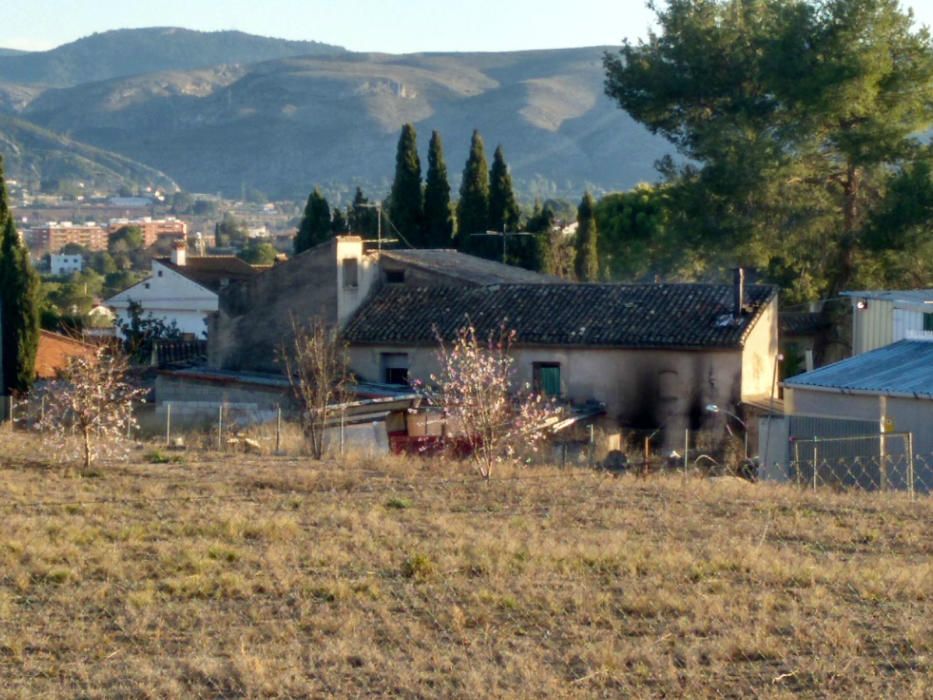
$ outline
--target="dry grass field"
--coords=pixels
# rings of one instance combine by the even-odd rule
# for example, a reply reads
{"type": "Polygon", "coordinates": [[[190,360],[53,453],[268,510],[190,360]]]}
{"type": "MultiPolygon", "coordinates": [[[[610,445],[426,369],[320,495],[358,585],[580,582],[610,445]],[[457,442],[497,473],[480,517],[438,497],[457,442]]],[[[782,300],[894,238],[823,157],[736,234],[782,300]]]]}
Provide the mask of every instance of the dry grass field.
{"type": "Polygon", "coordinates": [[[894,495],[811,493],[781,487],[679,477],[617,478],[590,471],[543,468],[498,473],[488,484],[458,465],[357,459],[341,464],[270,458],[192,456],[154,465],[140,452],[133,463],[105,465],[77,478],[43,465],[39,448],[0,451],[0,697],[299,697],[385,695],[408,697],[746,697],[933,698],[933,502],[894,495]]]}

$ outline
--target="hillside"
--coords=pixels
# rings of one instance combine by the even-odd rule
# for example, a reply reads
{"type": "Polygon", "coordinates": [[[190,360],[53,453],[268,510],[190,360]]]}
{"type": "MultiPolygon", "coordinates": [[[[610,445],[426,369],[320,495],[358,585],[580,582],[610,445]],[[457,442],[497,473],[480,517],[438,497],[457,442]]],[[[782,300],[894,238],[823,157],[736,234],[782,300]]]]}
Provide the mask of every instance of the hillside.
{"type": "Polygon", "coordinates": [[[40,181],[67,180],[84,182],[88,189],[102,189],[106,191],[114,191],[124,184],[161,187],[173,190],[177,186],[170,176],[120,155],[82,143],[11,116],[0,114],[0,152],[4,157],[4,166],[7,176],[29,183],[40,181]]]}
{"type": "Polygon", "coordinates": [[[130,75],[170,70],[185,70],[207,67],[225,63],[250,63],[289,56],[340,53],[343,48],[312,41],[293,41],[256,36],[236,31],[203,32],[171,27],[160,28],[124,29],[97,33],[47,51],[0,55],[0,79],[15,83],[62,87],[130,75]]]}
{"type": "Polygon", "coordinates": [[[477,128],[484,134],[490,154],[498,143],[503,144],[518,188],[522,194],[578,196],[585,187],[598,191],[625,188],[654,177],[653,163],[670,148],[637,124],[603,95],[602,47],[580,49],[480,54],[423,54],[409,55],[349,54],[293,57],[245,66],[155,73],[44,91],[23,109],[21,116],[44,127],[147,164],[169,174],[188,190],[239,193],[245,185],[279,196],[304,197],[315,182],[351,195],[353,182],[383,191],[393,171],[398,128],[406,121],[415,122],[424,154],[431,129],[438,129],[444,138],[449,169],[456,188],[472,129],[477,128]]]}
{"type": "Polygon", "coordinates": [[[933,548],[929,534],[931,502],[890,494],[816,494],[786,486],[661,478],[615,478],[587,470],[539,468],[500,473],[488,483],[454,464],[360,460],[341,463],[221,455],[203,463],[106,465],[83,477],[63,478],[57,470],[15,456],[8,443],[0,458],[0,670],[8,697],[340,697],[925,698],[933,689],[933,548]]]}

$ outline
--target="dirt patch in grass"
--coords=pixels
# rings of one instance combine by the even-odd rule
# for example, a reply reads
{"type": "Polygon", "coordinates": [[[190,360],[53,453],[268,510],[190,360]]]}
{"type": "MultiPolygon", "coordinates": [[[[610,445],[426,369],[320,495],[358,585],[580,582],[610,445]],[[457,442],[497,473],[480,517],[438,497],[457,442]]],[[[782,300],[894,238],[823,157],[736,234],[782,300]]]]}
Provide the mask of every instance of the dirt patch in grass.
{"type": "Polygon", "coordinates": [[[452,464],[371,460],[344,464],[242,457],[213,462],[102,465],[92,478],[71,478],[10,459],[0,470],[0,672],[11,697],[113,697],[389,695],[415,697],[930,697],[933,692],[933,508],[929,498],[911,502],[901,495],[812,493],[776,486],[737,487],[698,480],[615,478],[590,472],[543,468],[501,473],[488,483],[452,464]]]}

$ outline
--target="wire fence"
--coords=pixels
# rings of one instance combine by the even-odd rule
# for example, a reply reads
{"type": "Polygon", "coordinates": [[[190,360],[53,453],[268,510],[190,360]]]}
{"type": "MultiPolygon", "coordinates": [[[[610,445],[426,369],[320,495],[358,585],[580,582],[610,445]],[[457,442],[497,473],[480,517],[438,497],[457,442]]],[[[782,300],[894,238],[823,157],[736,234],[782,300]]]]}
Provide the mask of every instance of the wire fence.
{"type": "MultiPolygon", "coordinates": [[[[660,429],[626,429],[610,432],[590,424],[554,436],[549,449],[523,456],[528,463],[597,468],[618,474],[629,472],[642,476],[660,473],[711,476],[735,476],[751,481],[787,483],[806,489],[881,491],[902,491],[911,496],[929,494],[933,488],[933,454],[916,453],[914,434],[907,432],[877,432],[877,422],[789,416],[789,429],[778,435],[767,425],[749,442],[748,434],[685,430],[681,433],[660,429]]],[[[177,452],[242,453],[305,458],[311,454],[306,436],[292,408],[278,404],[231,403],[225,404],[188,402],[149,404],[136,408],[137,425],[127,434],[128,440],[154,448],[177,452]]],[[[352,417],[335,412],[325,435],[325,453],[332,458],[348,454],[378,456],[397,450],[391,419],[382,414],[378,418],[352,417]]],[[[5,396],[1,408],[6,422],[16,431],[31,431],[43,414],[43,401],[17,401],[5,396]]],[[[437,449],[423,455],[433,457],[437,449]]]]}

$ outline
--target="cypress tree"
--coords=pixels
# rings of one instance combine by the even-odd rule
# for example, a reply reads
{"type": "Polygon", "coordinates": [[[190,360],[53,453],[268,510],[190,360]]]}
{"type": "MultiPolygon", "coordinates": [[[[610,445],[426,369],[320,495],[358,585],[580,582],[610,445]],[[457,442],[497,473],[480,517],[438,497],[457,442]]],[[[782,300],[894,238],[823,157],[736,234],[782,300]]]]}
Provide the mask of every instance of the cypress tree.
{"type": "Polygon", "coordinates": [[[368,238],[372,238],[376,236],[378,231],[378,214],[376,209],[369,205],[369,201],[362,191],[360,187],[357,186],[353,201],[348,208],[348,219],[349,229],[351,233],[368,238]]]}
{"type": "Polygon", "coordinates": [[[488,228],[489,206],[489,189],[488,172],[483,140],[477,129],[473,131],[470,152],[463,173],[457,210],[458,226],[458,247],[462,250],[472,249],[475,244],[471,242],[470,233],[484,233],[488,228]]]}
{"type": "Polygon", "coordinates": [[[511,176],[505,160],[502,148],[499,144],[494,154],[494,158],[490,173],[489,218],[489,225],[491,229],[496,231],[511,232],[517,231],[520,217],[520,211],[514,194],[511,176]]]}
{"type": "Polygon", "coordinates": [[[0,158],[0,254],[0,338],[0,346],[2,373],[0,377],[0,394],[27,391],[33,382],[35,374],[35,363],[39,337],[39,297],[40,281],[30,262],[28,251],[20,241],[8,204],[2,162],[0,158]]]}
{"type": "Polygon", "coordinates": [[[422,247],[423,196],[421,184],[421,166],[417,148],[417,134],[412,124],[406,123],[401,129],[397,150],[395,174],[390,196],[389,218],[400,234],[413,245],[422,247]]]}
{"type": "Polygon", "coordinates": [[[595,216],[595,202],[592,196],[587,192],[582,199],[578,209],[578,227],[575,240],[575,272],[579,281],[589,282],[598,280],[599,266],[597,244],[597,226],[595,216]]]}
{"type": "Polygon", "coordinates": [[[450,247],[453,231],[453,224],[450,206],[450,188],[441,138],[437,131],[433,131],[429,147],[424,202],[424,231],[422,239],[425,247],[437,248],[450,247]]]}
{"type": "Polygon", "coordinates": [[[334,207],[332,213],[331,230],[334,235],[341,235],[348,232],[348,221],[343,211],[338,207],[334,207]]]}
{"type": "Polygon", "coordinates": [[[309,196],[298,231],[294,239],[294,253],[298,254],[323,242],[332,237],[331,225],[330,208],[326,199],[316,186],[309,196]]]}
{"type": "Polygon", "coordinates": [[[532,213],[527,222],[525,227],[528,232],[535,234],[531,269],[550,274],[556,274],[558,266],[555,257],[555,252],[553,248],[553,230],[555,222],[555,214],[547,204],[542,207],[541,201],[536,199],[532,213]]]}

